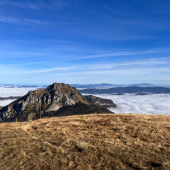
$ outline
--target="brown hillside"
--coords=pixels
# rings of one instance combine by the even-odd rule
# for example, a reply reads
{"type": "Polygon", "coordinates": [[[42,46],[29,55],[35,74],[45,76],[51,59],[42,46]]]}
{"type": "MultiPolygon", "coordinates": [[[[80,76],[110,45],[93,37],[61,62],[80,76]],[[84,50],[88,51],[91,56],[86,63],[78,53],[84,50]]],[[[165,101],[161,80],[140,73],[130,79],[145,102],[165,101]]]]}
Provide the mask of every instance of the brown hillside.
{"type": "Polygon", "coordinates": [[[4,170],[23,169],[54,170],[58,169],[65,170],[71,169],[87,170],[85,169],[91,170],[95,169],[106,170],[116,169],[117,170],[131,170],[138,169],[145,170],[170,169],[170,116],[132,115],[121,115],[105,114],[103,115],[92,115],[72,116],[64,117],[46,118],[35,121],[19,123],[4,123],[0,124],[0,169],[4,170]]]}

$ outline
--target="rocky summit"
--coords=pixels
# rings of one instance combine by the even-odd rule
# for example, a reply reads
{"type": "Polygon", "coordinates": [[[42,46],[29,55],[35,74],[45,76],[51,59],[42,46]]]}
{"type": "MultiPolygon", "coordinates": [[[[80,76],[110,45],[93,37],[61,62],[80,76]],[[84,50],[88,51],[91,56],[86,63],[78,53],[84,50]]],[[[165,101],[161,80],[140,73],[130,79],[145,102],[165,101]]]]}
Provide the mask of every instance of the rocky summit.
{"type": "Polygon", "coordinates": [[[117,106],[113,101],[109,99],[105,99],[91,95],[87,95],[89,96],[85,96],[88,102],[95,104],[97,104],[107,108],[111,107],[116,108],[117,106]]]}
{"type": "Polygon", "coordinates": [[[110,111],[105,108],[102,107],[94,104],[90,104],[86,98],[78,92],[76,88],[70,86],[70,85],[62,83],[52,83],[54,84],[48,86],[47,89],[39,89],[34,91],[30,91],[24,96],[4,107],[0,108],[0,122],[7,121],[13,121],[17,119],[19,121],[24,121],[37,119],[45,116],[49,117],[50,116],[62,116],[75,114],[79,114],[100,113],[104,112],[106,113],[110,113],[110,111]]]}

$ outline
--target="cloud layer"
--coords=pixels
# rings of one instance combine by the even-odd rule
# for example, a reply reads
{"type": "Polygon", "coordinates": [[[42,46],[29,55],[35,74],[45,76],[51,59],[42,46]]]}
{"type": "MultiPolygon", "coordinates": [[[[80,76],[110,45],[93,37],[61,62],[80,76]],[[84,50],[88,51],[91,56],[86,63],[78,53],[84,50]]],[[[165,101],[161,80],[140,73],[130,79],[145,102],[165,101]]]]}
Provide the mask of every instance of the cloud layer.
{"type": "MultiPolygon", "coordinates": [[[[31,90],[35,90],[37,88],[20,88],[14,87],[16,88],[11,88],[5,87],[7,88],[3,87],[0,87],[0,97],[4,97],[17,96],[22,96],[26,94],[27,92],[31,90]]],[[[0,99],[0,106],[5,106],[14,101],[15,100],[5,100],[1,101],[0,99]]]]}
{"type": "MultiPolygon", "coordinates": [[[[112,111],[118,114],[123,113],[143,114],[147,114],[164,115],[170,115],[170,95],[168,94],[157,94],[142,96],[137,96],[134,94],[127,94],[122,96],[120,95],[113,95],[104,94],[100,95],[94,95],[98,97],[114,100],[112,101],[118,105],[118,108],[108,108],[112,111]]],[[[26,94],[27,92],[31,90],[35,90],[37,88],[10,88],[0,87],[0,97],[18,96],[22,96],[26,94]]],[[[0,101],[0,106],[5,106],[15,100],[6,100],[4,101],[0,101]]]]}
{"type": "Polygon", "coordinates": [[[5,106],[9,104],[14,101],[16,100],[2,100],[4,101],[0,101],[0,106],[5,106]]]}
{"type": "Polygon", "coordinates": [[[24,66],[12,64],[4,64],[6,65],[0,64],[1,73],[0,77],[4,82],[2,83],[9,84],[12,82],[14,84],[22,84],[23,82],[26,84],[44,84],[44,79],[46,84],[50,84],[56,81],[61,82],[72,84],[101,83],[105,82],[115,84],[124,84],[149,83],[159,85],[165,85],[169,86],[170,82],[170,71],[169,67],[170,63],[170,57],[164,57],[166,58],[154,59],[156,58],[142,60],[138,60],[117,62],[110,61],[110,63],[100,63],[89,64],[85,63],[81,65],[82,64],[73,64],[62,66],[63,63],[58,63],[53,67],[39,67],[37,62],[32,64],[31,68],[24,68],[24,66]],[[14,77],[16,79],[10,79],[14,77]],[[110,78],[113,77],[115,78],[110,78]]]}
{"type": "Polygon", "coordinates": [[[4,87],[0,87],[0,97],[4,97],[17,96],[21,96],[25,95],[28,91],[37,89],[35,88],[16,88],[18,87],[12,88],[4,87]]]}
{"type": "Polygon", "coordinates": [[[170,95],[166,94],[157,94],[142,96],[137,96],[134,94],[127,94],[122,96],[116,95],[107,95],[105,94],[101,95],[94,95],[98,97],[114,100],[112,101],[118,105],[118,108],[108,108],[112,111],[119,114],[120,113],[126,113],[141,114],[145,114],[164,115],[170,115],[170,95]]]}

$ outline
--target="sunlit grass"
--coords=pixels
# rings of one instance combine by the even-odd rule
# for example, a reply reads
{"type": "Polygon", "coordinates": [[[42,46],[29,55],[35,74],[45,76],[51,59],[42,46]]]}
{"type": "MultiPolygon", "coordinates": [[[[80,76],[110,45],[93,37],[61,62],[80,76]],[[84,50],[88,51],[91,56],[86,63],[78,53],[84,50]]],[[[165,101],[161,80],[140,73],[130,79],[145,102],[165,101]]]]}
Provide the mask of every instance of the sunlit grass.
{"type": "Polygon", "coordinates": [[[132,115],[133,114],[123,115],[103,114],[105,115],[89,115],[64,117],[46,118],[28,122],[18,123],[4,123],[0,124],[0,169],[50,169],[102,169],[149,169],[168,169],[170,165],[170,117],[166,116],[132,115]]]}

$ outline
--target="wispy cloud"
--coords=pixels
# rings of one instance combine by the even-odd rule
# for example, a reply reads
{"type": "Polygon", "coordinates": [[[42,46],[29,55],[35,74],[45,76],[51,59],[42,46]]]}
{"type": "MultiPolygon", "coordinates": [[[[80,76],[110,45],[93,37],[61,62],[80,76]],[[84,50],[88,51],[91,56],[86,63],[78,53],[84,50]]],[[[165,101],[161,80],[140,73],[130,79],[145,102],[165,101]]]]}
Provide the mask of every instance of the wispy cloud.
{"type": "Polygon", "coordinates": [[[97,54],[92,55],[84,56],[72,58],[66,59],[69,60],[80,60],[84,59],[97,58],[114,57],[123,56],[128,56],[135,55],[148,54],[163,53],[168,53],[170,52],[170,48],[156,48],[152,49],[146,50],[141,51],[123,50],[112,52],[103,53],[99,54],[95,55],[97,54]]]}
{"type": "Polygon", "coordinates": [[[38,4],[26,3],[20,3],[9,1],[3,1],[5,2],[0,2],[0,5],[8,5],[22,8],[26,8],[36,10],[41,8],[41,7],[40,3],[38,6],[38,4]]]}
{"type": "MultiPolygon", "coordinates": [[[[16,58],[22,56],[30,56],[28,57],[35,56],[46,56],[50,57],[54,56],[58,58],[58,61],[80,60],[89,59],[102,58],[117,57],[131,56],[147,54],[161,54],[170,53],[170,48],[155,48],[147,50],[127,50],[123,49],[112,51],[106,50],[106,52],[103,52],[101,49],[100,51],[93,49],[80,48],[65,46],[66,47],[52,48],[45,48],[40,51],[37,49],[32,49],[35,51],[30,52],[24,51],[26,52],[18,51],[2,51],[1,49],[1,55],[4,54],[12,54],[16,56],[16,58]],[[87,55],[82,55],[82,53],[92,53],[87,55]],[[68,53],[69,51],[69,55],[68,53]],[[76,53],[77,51],[77,55],[76,53]]],[[[153,64],[153,61],[149,61],[152,62],[153,64]]]]}
{"type": "Polygon", "coordinates": [[[103,64],[102,68],[97,67],[94,66],[93,68],[87,67],[76,67],[45,68],[41,68],[39,69],[35,68],[29,69],[31,68],[24,68],[12,66],[6,66],[0,67],[1,72],[0,77],[0,79],[5,83],[11,83],[11,81],[16,84],[20,83],[25,84],[48,84],[58,81],[56,82],[74,83],[72,84],[79,83],[102,83],[104,82],[118,84],[122,84],[126,83],[133,81],[136,83],[144,82],[151,83],[154,81],[158,84],[166,85],[170,84],[170,68],[166,66],[162,65],[163,66],[158,68],[153,65],[145,66],[146,67],[142,66],[139,65],[138,67],[130,66],[128,68],[120,67],[115,66],[117,67],[109,68],[112,66],[108,66],[108,69],[105,68],[103,64]]]}
{"type": "Polygon", "coordinates": [[[24,19],[12,17],[0,16],[0,22],[3,22],[13,24],[30,24],[28,23],[37,24],[44,24],[47,22],[36,20],[28,19],[24,19]]]}
{"type": "MultiPolygon", "coordinates": [[[[25,95],[28,91],[37,89],[37,87],[33,87],[27,88],[29,87],[24,88],[20,88],[16,87],[12,88],[8,87],[0,87],[0,97],[4,97],[17,96],[21,96],[25,95]]],[[[1,107],[3,105],[1,104],[0,104],[1,107]]]]}
{"type": "Polygon", "coordinates": [[[20,3],[11,1],[6,1],[0,2],[0,5],[8,5],[21,8],[25,8],[33,10],[39,10],[43,8],[52,8],[61,9],[67,5],[66,1],[56,0],[58,1],[52,0],[51,1],[47,3],[44,1],[40,1],[33,3],[32,3],[28,1],[29,2],[24,2],[20,3]]]}
{"type": "MultiPolygon", "coordinates": [[[[103,68],[107,69],[120,66],[128,67],[129,66],[136,66],[143,65],[144,67],[150,65],[161,65],[169,63],[169,59],[168,57],[170,53],[170,48],[156,48],[145,50],[139,50],[123,49],[115,50],[105,49],[105,50],[78,46],[72,45],[59,45],[54,42],[53,45],[49,46],[47,44],[44,48],[44,45],[38,42],[34,43],[34,42],[30,43],[35,45],[30,47],[28,44],[28,46],[24,51],[16,48],[16,43],[12,43],[9,47],[9,42],[7,47],[3,45],[5,44],[5,42],[0,44],[0,46],[4,48],[0,49],[0,59],[3,60],[7,59],[6,58],[19,60],[20,58],[29,60],[30,64],[32,62],[46,61],[49,65],[50,64],[54,65],[52,61],[63,63],[67,63],[69,60],[72,64],[74,62],[79,63],[84,62],[83,60],[89,59],[87,60],[92,61],[93,61],[93,64],[89,63],[86,68],[89,67],[90,69],[95,68],[103,68]],[[146,60],[142,60],[143,55],[144,56],[148,57],[147,58],[146,60]],[[164,57],[156,58],[157,55],[162,56],[166,56],[164,57]],[[121,63],[118,61],[124,61],[122,60],[126,61],[121,63]],[[103,65],[100,65],[100,64],[102,60],[103,65]],[[102,59],[106,61],[103,63],[102,59]],[[134,57],[136,57],[136,60],[134,60],[134,57]],[[129,58],[131,61],[128,62],[129,58]],[[45,60],[48,58],[48,61],[45,60]],[[35,46],[38,45],[37,47],[35,46]]],[[[82,63],[80,68],[79,66],[77,70],[81,69],[80,70],[84,68],[84,64],[82,63]]],[[[76,63],[76,69],[77,67],[78,63],[77,65],[76,63]]],[[[44,63],[43,65],[40,65],[43,67],[44,63]]]]}
{"type": "MultiPolygon", "coordinates": [[[[64,66],[49,68],[41,68],[37,69],[31,68],[32,69],[27,69],[22,66],[24,66],[23,64],[19,65],[0,65],[1,73],[2,74],[10,75],[23,74],[37,74],[48,73],[55,74],[56,72],[60,73],[69,72],[80,72],[107,71],[111,72],[108,74],[110,74],[114,73],[120,75],[126,74],[124,75],[131,74],[136,74],[134,75],[140,74],[139,70],[140,72],[141,70],[141,74],[147,74],[145,73],[150,71],[161,72],[169,72],[169,66],[168,68],[164,67],[170,65],[170,58],[166,58],[156,59],[152,58],[154,59],[143,60],[139,60],[127,62],[121,62],[117,63],[115,62],[111,63],[99,64],[78,65],[65,67],[64,66]]],[[[30,65],[40,64],[38,63],[40,62],[30,63],[30,65]]],[[[39,63],[43,64],[43,61],[39,63]]]]}

